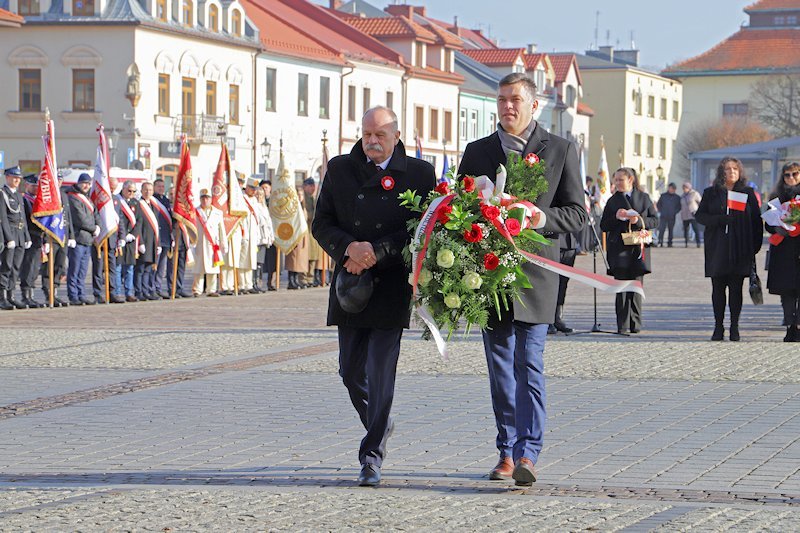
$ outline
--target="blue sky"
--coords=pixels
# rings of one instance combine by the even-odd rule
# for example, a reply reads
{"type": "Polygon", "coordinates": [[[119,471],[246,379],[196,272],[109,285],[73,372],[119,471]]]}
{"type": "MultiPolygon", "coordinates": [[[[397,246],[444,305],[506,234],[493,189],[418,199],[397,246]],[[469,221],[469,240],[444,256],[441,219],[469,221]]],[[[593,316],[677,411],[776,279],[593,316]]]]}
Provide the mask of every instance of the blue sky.
{"type": "MultiPolygon", "coordinates": [[[[636,45],[641,51],[641,64],[658,70],[676,61],[692,57],[707,50],[736,31],[748,18],[742,9],[756,0],[663,0],[659,1],[607,0],[566,0],[545,2],[538,0],[507,0],[503,2],[480,0],[410,0],[411,5],[426,5],[429,16],[450,22],[457,14],[460,26],[479,27],[500,41],[500,45],[505,47],[524,46],[529,43],[536,43],[540,51],[571,51],[582,52],[594,43],[596,12],[600,10],[599,21],[599,45],[610,44],[624,48],[630,47],[631,31],[636,45]],[[607,31],[611,36],[607,42],[607,31]]],[[[385,7],[388,1],[370,1],[379,8],[385,7]]],[[[328,0],[314,0],[327,6],[328,0]]]]}

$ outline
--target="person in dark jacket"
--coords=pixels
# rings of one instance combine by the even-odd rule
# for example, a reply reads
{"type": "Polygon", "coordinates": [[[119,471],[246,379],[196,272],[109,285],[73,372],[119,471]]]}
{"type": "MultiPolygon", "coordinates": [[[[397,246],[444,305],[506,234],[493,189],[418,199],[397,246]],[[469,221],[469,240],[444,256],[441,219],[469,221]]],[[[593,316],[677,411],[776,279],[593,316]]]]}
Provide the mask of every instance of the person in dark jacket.
{"type": "MultiPolygon", "coordinates": [[[[531,264],[521,266],[533,288],[521,290],[520,300],[499,318],[491,312],[488,327],[482,332],[488,370],[493,409],[497,428],[496,445],[499,452],[499,461],[489,474],[491,480],[500,480],[512,477],[517,485],[528,486],[536,481],[535,465],[543,446],[546,417],[546,390],[544,372],[544,349],[548,327],[555,316],[559,286],[559,275],[531,264]]],[[[507,161],[507,154],[512,151],[524,156],[535,153],[546,165],[545,176],[549,189],[534,202],[538,211],[531,218],[532,227],[541,231],[542,235],[554,240],[559,234],[577,232],[587,224],[588,220],[580,174],[578,150],[574,143],[550,133],[532,118],[539,104],[536,99],[537,89],[533,80],[521,73],[512,73],[500,80],[497,97],[497,107],[500,125],[493,134],[468,144],[458,170],[463,175],[495,177],[498,165],[507,161]]],[[[555,244],[541,248],[539,255],[553,261],[559,261],[559,245],[555,244]]]]}
{"type": "MultiPolygon", "coordinates": [[[[52,246],[53,268],[53,286],[54,290],[53,299],[53,307],[67,307],[69,304],[68,300],[61,299],[58,295],[61,280],[67,273],[67,263],[68,251],[76,246],[74,231],[72,226],[71,213],[71,209],[67,190],[61,187],[62,177],[60,171],[58,177],[65,235],[65,246],[61,246],[55,239],[48,239],[48,244],[52,246]]],[[[46,302],[50,302],[50,267],[46,264],[42,264],[41,268],[42,282],[42,290],[46,302]]]]}
{"type": "Polygon", "coordinates": [[[660,216],[658,231],[658,246],[663,246],[664,234],[668,233],[668,247],[672,247],[673,243],[673,233],[677,214],[681,212],[681,197],[676,193],[677,187],[675,183],[669,183],[668,187],[668,191],[660,196],[656,206],[660,216]]]}
{"type": "MultiPolygon", "coordinates": [[[[766,230],[781,237],[779,244],[770,244],[769,255],[770,267],[768,271],[767,287],[770,294],[780,295],[786,329],[785,342],[800,342],[800,277],[800,236],[791,236],[785,228],[766,225],[766,230]]],[[[782,177],[770,195],[770,200],[777,198],[781,203],[788,202],[800,194],[800,162],[789,162],[783,166],[782,177]]]]}
{"type": "Polygon", "coordinates": [[[34,223],[31,216],[38,188],[38,178],[37,174],[25,175],[25,192],[23,196],[25,211],[25,219],[27,223],[32,246],[25,250],[20,270],[20,285],[22,296],[22,303],[33,309],[45,306],[33,297],[33,288],[42,263],[43,230],[34,223]]]}
{"type": "Polygon", "coordinates": [[[134,268],[137,253],[136,234],[136,216],[137,202],[134,196],[137,191],[134,181],[127,180],[123,184],[120,194],[114,196],[114,204],[119,220],[116,249],[115,253],[116,257],[116,295],[128,302],[135,302],[139,300],[135,297],[134,283],[134,268]]]}
{"type": "Polygon", "coordinates": [[[134,272],[134,284],[136,296],[139,300],[157,300],[162,298],[156,292],[155,285],[156,269],[158,256],[162,252],[157,210],[151,204],[151,199],[153,192],[153,184],[145,181],[141,186],[141,197],[137,205],[135,234],[138,240],[138,252],[134,272]]]}
{"type": "Polygon", "coordinates": [[[718,166],[715,179],[712,186],[705,189],[696,214],[697,221],[704,226],[705,276],[712,279],[712,303],[714,312],[715,326],[711,341],[722,341],[724,334],[723,322],[727,297],[730,313],[730,326],[729,337],[731,341],[740,341],[739,320],[743,302],[742,288],[744,279],[749,276],[755,257],[762,245],[763,227],[757,198],[752,188],[748,187],[743,166],[739,160],[731,157],[724,157],[718,166]],[[744,210],[728,209],[728,194],[731,190],[746,195],[744,210]]]}
{"type": "Polygon", "coordinates": [[[95,300],[85,295],[84,285],[89,266],[90,255],[93,247],[93,240],[100,232],[99,220],[97,212],[88,194],[92,184],[92,178],[84,172],[79,177],[77,182],[68,193],[71,216],[71,221],[76,245],[68,250],[68,261],[67,288],[70,305],[95,305],[95,300]]]}
{"type": "MultiPolygon", "coordinates": [[[[616,192],[606,203],[600,225],[602,230],[607,233],[607,257],[609,265],[608,273],[616,279],[627,280],[635,279],[643,282],[643,276],[651,271],[651,254],[648,246],[638,245],[624,245],[622,233],[644,229],[654,229],[658,222],[656,211],[648,194],[641,190],[636,172],[631,168],[624,167],[617,170],[612,177],[616,192]]],[[[616,294],[615,307],[618,333],[639,333],[641,329],[642,297],[637,293],[628,292],[616,294]]]]}
{"type": "Polygon", "coordinates": [[[361,467],[358,483],[363,486],[375,486],[380,482],[382,465],[386,450],[386,442],[394,426],[389,417],[393,399],[396,368],[403,328],[409,327],[411,292],[407,268],[402,258],[402,250],[411,239],[406,223],[416,215],[401,204],[398,195],[407,190],[414,190],[424,198],[435,186],[434,169],[429,163],[407,156],[402,142],[395,113],[389,108],[379,106],[367,110],[362,120],[362,137],[349,154],[331,158],[318,201],[312,227],[312,235],[336,262],[329,300],[327,324],[338,326],[340,375],[349,392],[351,400],[367,432],[360,445],[359,456],[361,467]],[[370,269],[374,284],[374,291],[365,308],[359,313],[347,313],[337,300],[336,281],[344,270],[357,276],[370,269]]]}
{"type": "Polygon", "coordinates": [[[0,257],[0,308],[7,310],[28,308],[26,304],[14,298],[14,292],[24,256],[24,251],[32,246],[31,239],[26,221],[24,204],[22,195],[19,190],[22,174],[19,165],[4,170],[5,179],[6,183],[0,189],[0,221],[4,238],[4,249],[0,257]]]}

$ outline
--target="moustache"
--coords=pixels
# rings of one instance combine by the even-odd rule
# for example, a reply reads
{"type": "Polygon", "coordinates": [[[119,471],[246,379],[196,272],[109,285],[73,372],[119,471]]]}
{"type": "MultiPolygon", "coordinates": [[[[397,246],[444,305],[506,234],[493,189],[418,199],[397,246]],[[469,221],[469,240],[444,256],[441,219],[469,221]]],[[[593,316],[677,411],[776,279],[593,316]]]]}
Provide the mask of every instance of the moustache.
{"type": "Polygon", "coordinates": [[[366,150],[380,152],[384,152],[383,148],[380,144],[374,143],[367,143],[364,148],[366,152],[366,150]]]}

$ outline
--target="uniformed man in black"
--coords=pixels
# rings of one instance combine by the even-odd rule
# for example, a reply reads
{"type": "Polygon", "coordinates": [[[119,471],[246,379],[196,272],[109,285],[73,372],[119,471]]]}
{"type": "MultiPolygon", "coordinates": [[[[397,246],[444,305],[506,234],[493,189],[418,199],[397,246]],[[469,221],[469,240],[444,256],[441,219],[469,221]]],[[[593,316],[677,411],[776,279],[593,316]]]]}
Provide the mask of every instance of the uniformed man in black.
{"type": "Polygon", "coordinates": [[[22,295],[22,302],[30,308],[40,308],[44,306],[33,298],[33,288],[42,263],[43,232],[41,228],[34,223],[31,216],[38,187],[38,178],[36,174],[25,175],[25,192],[23,196],[25,215],[32,246],[25,250],[20,271],[20,284],[22,295]]]}
{"type": "Polygon", "coordinates": [[[15,308],[25,310],[28,306],[14,298],[14,292],[24,254],[24,250],[31,247],[32,243],[25,218],[25,211],[22,196],[18,189],[23,175],[18,165],[4,170],[6,184],[0,190],[0,221],[2,225],[5,242],[5,248],[0,257],[0,309],[9,310],[15,308]]]}
{"type": "Polygon", "coordinates": [[[360,445],[359,456],[361,467],[358,483],[363,486],[376,486],[380,481],[382,464],[386,451],[386,442],[393,428],[389,415],[393,400],[396,369],[403,329],[409,327],[411,290],[408,280],[409,271],[402,258],[402,250],[410,240],[406,222],[417,215],[400,204],[399,194],[410,188],[425,198],[435,185],[434,169],[429,163],[407,156],[400,138],[396,114],[390,109],[380,106],[367,111],[362,120],[363,136],[348,155],[337,156],[330,161],[317,204],[312,230],[313,236],[336,263],[329,301],[327,324],[338,326],[340,373],[355,408],[367,432],[360,445]],[[336,285],[344,270],[357,276],[369,271],[374,287],[371,297],[360,312],[345,303],[348,313],[337,298],[336,285]]]}

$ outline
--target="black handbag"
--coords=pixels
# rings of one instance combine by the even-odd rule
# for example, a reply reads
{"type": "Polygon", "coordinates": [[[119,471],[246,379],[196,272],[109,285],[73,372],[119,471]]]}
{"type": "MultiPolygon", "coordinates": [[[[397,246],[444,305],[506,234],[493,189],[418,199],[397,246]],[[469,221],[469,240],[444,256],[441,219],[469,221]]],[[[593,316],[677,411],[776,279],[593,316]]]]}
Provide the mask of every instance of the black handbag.
{"type": "Polygon", "coordinates": [[[364,310],[368,304],[373,292],[374,286],[374,282],[372,274],[370,270],[365,270],[359,275],[352,274],[343,268],[337,275],[335,283],[335,293],[340,306],[345,312],[352,314],[357,314],[364,310]]]}
{"type": "Polygon", "coordinates": [[[759,305],[763,304],[763,294],[761,281],[757,273],[756,262],[754,260],[751,266],[749,288],[749,292],[754,305],[759,305]]]}

